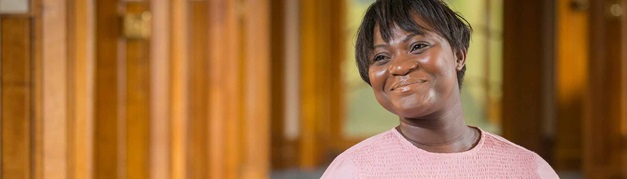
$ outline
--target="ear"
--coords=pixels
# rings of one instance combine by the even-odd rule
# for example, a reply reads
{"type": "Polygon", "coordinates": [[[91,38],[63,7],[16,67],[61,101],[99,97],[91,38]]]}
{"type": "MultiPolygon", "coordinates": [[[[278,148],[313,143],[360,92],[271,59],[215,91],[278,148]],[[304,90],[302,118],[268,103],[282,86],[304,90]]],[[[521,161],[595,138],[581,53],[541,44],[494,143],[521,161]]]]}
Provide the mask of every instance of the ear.
{"type": "Polygon", "coordinates": [[[466,56],[467,52],[464,50],[460,50],[462,49],[456,51],[458,52],[455,54],[456,60],[456,69],[457,71],[461,71],[465,65],[466,63],[466,56]]]}

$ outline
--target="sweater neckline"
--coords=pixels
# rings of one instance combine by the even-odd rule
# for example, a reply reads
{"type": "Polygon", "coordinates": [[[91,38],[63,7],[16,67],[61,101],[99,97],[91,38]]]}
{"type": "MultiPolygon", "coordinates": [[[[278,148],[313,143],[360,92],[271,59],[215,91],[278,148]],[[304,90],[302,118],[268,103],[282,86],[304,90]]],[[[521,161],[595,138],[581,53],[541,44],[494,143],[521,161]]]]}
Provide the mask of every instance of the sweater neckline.
{"type": "Polygon", "coordinates": [[[395,127],[390,130],[394,135],[398,141],[400,141],[401,145],[407,149],[418,153],[423,154],[434,156],[439,156],[443,157],[445,156],[449,157],[456,156],[462,156],[475,154],[478,151],[483,147],[485,139],[485,133],[481,128],[474,126],[470,126],[468,127],[474,128],[478,130],[480,134],[480,138],[476,145],[474,146],[469,150],[461,152],[447,153],[442,153],[430,152],[415,146],[402,135],[395,127]]]}

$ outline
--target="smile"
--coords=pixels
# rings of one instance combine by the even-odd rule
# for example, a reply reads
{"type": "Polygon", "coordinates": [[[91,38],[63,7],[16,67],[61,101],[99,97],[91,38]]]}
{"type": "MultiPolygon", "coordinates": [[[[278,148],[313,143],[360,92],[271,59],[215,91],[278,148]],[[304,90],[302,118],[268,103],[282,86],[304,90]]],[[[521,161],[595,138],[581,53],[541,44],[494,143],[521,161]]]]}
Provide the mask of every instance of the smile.
{"type": "MultiPolygon", "coordinates": [[[[391,91],[394,91],[400,88],[406,87],[410,85],[417,84],[421,84],[427,82],[427,80],[418,80],[416,81],[401,81],[396,83],[392,86],[391,91]]],[[[403,91],[405,91],[404,89],[403,91]]]]}

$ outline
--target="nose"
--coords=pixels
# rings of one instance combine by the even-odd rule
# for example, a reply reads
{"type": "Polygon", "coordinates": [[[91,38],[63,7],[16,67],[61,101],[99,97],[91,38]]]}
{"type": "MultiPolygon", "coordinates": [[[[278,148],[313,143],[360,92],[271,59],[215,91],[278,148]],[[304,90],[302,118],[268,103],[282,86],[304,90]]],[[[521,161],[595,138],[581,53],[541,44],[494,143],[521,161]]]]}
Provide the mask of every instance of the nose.
{"type": "Polygon", "coordinates": [[[404,76],[418,68],[418,62],[407,57],[397,57],[396,59],[392,59],[388,70],[392,75],[397,76],[404,76]]]}

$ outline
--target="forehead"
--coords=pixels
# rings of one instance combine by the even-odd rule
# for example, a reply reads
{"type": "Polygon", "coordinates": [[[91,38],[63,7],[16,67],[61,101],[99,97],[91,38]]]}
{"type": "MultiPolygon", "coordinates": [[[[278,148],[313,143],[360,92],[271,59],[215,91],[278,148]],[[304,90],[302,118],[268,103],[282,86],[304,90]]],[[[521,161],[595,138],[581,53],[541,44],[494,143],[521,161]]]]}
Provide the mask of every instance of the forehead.
{"type": "Polygon", "coordinates": [[[375,22],[372,36],[373,38],[373,42],[385,43],[389,43],[393,38],[402,38],[410,34],[416,34],[425,36],[429,36],[434,35],[439,36],[437,32],[435,32],[433,27],[417,15],[412,15],[410,20],[414,23],[391,22],[391,24],[383,24],[379,22],[375,22]]]}
{"type": "Polygon", "coordinates": [[[396,25],[388,30],[388,35],[387,40],[384,36],[380,26],[376,25],[373,32],[373,43],[370,45],[373,47],[378,45],[389,44],[393,44],[401,42],[408,40],[415,35],[429,39],[440,41],[447,41],[437,33],[430,30],[425,29],[420,31],[407,31],[396,25]]]}

